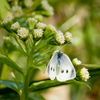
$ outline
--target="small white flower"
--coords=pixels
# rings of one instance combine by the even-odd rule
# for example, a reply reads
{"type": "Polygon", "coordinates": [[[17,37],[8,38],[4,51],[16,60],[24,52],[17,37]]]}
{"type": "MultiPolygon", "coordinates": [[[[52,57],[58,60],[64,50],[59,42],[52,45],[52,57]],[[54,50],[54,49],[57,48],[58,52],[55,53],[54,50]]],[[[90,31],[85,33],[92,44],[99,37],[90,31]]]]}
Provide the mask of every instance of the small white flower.
{"type": "Polygon", "coordinates": [[[3,25],[7,24],[12,21],[11,18],[7,18],[7,17],[3,20],[4,21],[0,23],[3,25]]]}
{"type": "Polygon", "coordinates": [[[53,8],[54,7],[50,6],[47,0],[42,0],[41,5],[42,3],[42,8],[47,11],[49,12],[47,13],[51,16],[53,16],[54,13],[53,8]]]}
{"type": "Polygon", "coordinates": [[[58,31],[56,35],[56,40],[59,44],[63,44],[65,41],[65,39],[63,33],[60,31],[58,31]]]}
{"type": "Polygon", "coordinates": [[[87,81],[90,77],[89,74],[88,69],[84,68],[82,68],[80,72],[80,75],[83,81],[87,81]]]}
{"type": "Polygon", "coordinates": [[[10,45],[10,37],[3,36],[4,43],[7,43],[5,44],[10,45]]]}
{"type": "Polygon", "coordinates": [[[38,38],[42,37],[43,33],[43,30],[41,29],[34,29],[33,33],[34,37],[34,38],[38,38]]]}
{"type": "Polygon", "coordinates": [[[34,18],[28,18],[26,22],[28,23],[32,22],[31,23],[37,22],[38,21],[34,18]]]}
{"type": "Polygon", "coordinates": [[[64,36],[65,36],[65,40],[68,42],[72,42],[73,41],[72,34],[70,32],[66,32],[64,36]]]}
{"type": "Polygon", "coordinates": [[[42,3],[42,7],[46,10],[49,10],[50,6],[47,0],[42,0],[41,5],[42,3]]]}
{"type": "Polygon", "coordinates": [[[38,22],[36,26],[38,27],[36,28],[45,29],[46,28],[46,24],[42,23],[43,22],[38,22]]]}
{"type": "Polygon", "coordinates": [[[28,18],[26,22],[29,28],[29,30],[33,30],[34,26],[37,22],[38,21],[34,18],[28,18]]]}
{"type": "Polygon", "coordinates": [[[57,32],[56,28],[52,25],[47,26],[53,31],[51,32],[55,32],[56,33],[57,32]]]}
{"type": "Polygon", "coordinates": [[[35,15],[34,18],[41,22],[42,20],[43,22],[43,16],[41,15],[35,15]]]}
{"type": "Polygon", "coordinates": [[[54,12],[53,7],[50,7],[48,11],[49,15],[52,16],[54,15],[54,12]]]}
{"type": "Polygon", "coordinates": [[[76,65],[81,65],[83,63],[81,61],[76,58],[73,59],[73,64],[76,65]]]}
{"type": "Polygon", "coordinates": [[[17,22],[15,22],[15,23],[11,25],[11,29],[16,30],[20,28],[20,24],[17,22]]]}
{"type": "Polygon", "coordinates": [[[29,32],[30,31],[25,28],[21,28],[17,30],[18,35],[22,38],[23,38],[23,39],[27,37],[29,33],[29,32]]]}
{"type": "Polygon", "coordinates": [[[19,17],[23,15],[23,12],[21,7],[19,6],[13,6],[11,10],[12,12],[14,17],[19,17]]]}
{"type": "Polygon", "coordinates": [[[27,8],[31,8],[33,5],[33,1],[31,0],[24,0],[24,4],[27,8]]]}

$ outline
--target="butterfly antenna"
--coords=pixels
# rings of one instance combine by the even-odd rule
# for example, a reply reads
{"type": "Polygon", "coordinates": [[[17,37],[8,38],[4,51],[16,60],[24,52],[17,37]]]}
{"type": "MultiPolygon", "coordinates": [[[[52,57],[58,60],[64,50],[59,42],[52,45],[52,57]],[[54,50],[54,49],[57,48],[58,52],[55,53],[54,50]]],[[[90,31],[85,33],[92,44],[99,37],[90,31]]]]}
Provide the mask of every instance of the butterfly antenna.
{"type": "Polygon", "coordinates": [[[52,39],[59,48],[60,51],[60,48],[56,41],[52,38],[52,39]]]}
{"type": "Polygon", "coordinates": [[[62,49],[68,44],[66,44],[62,46],[61,49],[62,49]]]}

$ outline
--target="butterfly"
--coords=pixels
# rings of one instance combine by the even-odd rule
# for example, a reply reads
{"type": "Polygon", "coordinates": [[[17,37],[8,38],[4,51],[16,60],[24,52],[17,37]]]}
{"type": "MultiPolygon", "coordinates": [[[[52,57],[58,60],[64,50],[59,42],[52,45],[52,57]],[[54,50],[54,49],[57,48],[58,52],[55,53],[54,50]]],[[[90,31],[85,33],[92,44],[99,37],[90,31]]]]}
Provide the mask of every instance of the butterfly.
{"type": "Polygon", "coordinates": [[[47,66],[46,72],[47,72],[49,77],[50,77],[51,80],[54,80],[56,77],[58,81],[63,82],[67,80],[74,79],[76,76],[76,72],[72,63],[69,57],[65,54],[59,50],[57,50],[53,55],[51,58],[51,59],[47,66]]]}

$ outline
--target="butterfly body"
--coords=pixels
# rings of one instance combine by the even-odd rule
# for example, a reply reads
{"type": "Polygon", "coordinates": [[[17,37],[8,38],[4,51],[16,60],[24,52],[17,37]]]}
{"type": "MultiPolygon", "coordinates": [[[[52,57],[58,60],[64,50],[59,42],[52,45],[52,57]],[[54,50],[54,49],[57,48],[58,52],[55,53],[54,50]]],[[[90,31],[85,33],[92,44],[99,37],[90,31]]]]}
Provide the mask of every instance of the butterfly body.
{"type": "Polygon", "coordinates": [[[47,72],[51,80],[54,80],[55,78],[56,77],[58,81],[62,81],[60,82],[72,79],[76,77],[76,72],[73,65],[72,64],[68,56],[59,50],[60,51],[55,52],[50,61],[47,67],[47,72]]]}

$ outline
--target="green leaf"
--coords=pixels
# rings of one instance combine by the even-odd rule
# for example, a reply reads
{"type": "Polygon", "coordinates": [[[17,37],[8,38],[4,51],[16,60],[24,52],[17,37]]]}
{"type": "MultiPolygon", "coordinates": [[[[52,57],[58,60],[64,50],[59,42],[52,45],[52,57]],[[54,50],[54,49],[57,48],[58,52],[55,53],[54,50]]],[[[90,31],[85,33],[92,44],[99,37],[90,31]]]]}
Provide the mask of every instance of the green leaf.
{"type": "Polygon", "coordinates": [[[70,80],[64,82],[60,82],[56,80],[51,81],[53,80],[51,80],[41,81],[33,83],[29,88],[30,91],[36,91],[49,88],[52,87],[63,85],[65,85],[69,84],[74,83],[88,87],[90,90],[90,87],[84,83],[77,81],[74,79],[70,80]]]}
{"type": "Polygon", "coordinates": [[[43,72],[47,71],[46,70],[46,64],[41,64],[41,66],[37,66],[35,67],[39,69],[43,72]]]}
{"type": "Polygon", "coordinates": [[[29,100],[45,100],[42,96],[37,93],[30,93],[28,99],[29,100]]]}
{"type": "Polygon", "coordinates": [[[6,55],[5,54],[5,53],[3,49],[3,48],[0,47],[0,54],[6,55]]]}
{"type": "Polygon", "coordinates": [[[82,82],[74,80],[76,84],[82,85],[90,89],[91,91],[91,87],[88,85],[82,82]]]}
{"type": "Polygon", "coordinates": [[[96,77],[100,77],[100,68],[96,68],[94,69],[89,69],[89,71],[91,78],[96,77]]]}
{"type": "Polygon", "coordinates": [[[12,60],[4,55],[0,54],[0,61],[5,64],[14,69],[20,73],[23,74],[23,69],[12,60]]]}
{"type": "MultiPolygon", "coordinates": [[[[17,92],[19,92],[19,90],[15,82],[13,81],[0,80],[0,83],[12,89],[17,92]]],[[[18,84],[19,84],[21,91],[22,89],[23,84],[19,82],[18,84]]]]}
{"type": "Polygon", "coordinates": [[[0,15],[1,19],[4,19],[6,17],[8,10],[9,8],[10,10],[10,7],[6,0],[0,0],[0,15]]]}

